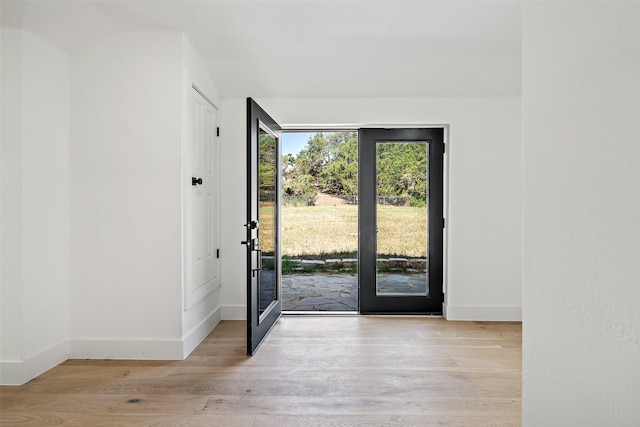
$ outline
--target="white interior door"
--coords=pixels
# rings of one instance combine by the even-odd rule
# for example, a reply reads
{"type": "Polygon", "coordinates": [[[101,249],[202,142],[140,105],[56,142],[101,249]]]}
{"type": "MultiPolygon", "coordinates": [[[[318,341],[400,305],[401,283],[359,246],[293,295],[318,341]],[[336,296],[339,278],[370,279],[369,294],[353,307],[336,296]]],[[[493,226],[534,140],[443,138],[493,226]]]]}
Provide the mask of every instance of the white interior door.
{"type": "Polygon", "coordinates": [[[217,129],[217,109],[194,88],[191,92],[188,113],[188,136],[189,142],[187,163],[189,171],[187,175],[187,206],[186,219],[188,223],[187,232],[187,288],[186,303],[187,309],[216,288],[220,284],[219,263],[219,225],[218,193],[219,189],[217,163],[218,152],[217,129]]]}

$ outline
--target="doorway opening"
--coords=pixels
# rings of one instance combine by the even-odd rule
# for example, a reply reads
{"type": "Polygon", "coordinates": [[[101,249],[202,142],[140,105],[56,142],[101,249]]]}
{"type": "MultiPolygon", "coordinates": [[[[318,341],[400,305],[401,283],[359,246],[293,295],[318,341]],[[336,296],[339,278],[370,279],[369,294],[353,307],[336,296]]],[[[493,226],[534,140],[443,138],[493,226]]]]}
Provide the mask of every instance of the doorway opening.
{"type": "Polygon", "coordinates": [[[253,355],[282,312],[348,312],[364,314],[441,314],[443,300],[443,206],[444,128],[361,128],[356,131],[318,132],[303,136],[297,148],[291,148],[289,139],[282,154],[283,133],[281,126],[252,99],[247,98],[247,196],[246,239],[240,243],[247,249],[247,353],[253,355]],[[350,281],[326,280],[331,287],[326,294],[335,298],[351,298],[352,306],[340,300],[328,302],[319,287],[314,294],[303,294],[311,285],[290,280],[288,276],[311,273],[315,276],[331,271],[350,281]]]}
{"type": "Polygon", "coordinates": [[[356,313],[359,309],[358,278],[358,131],[341,130],[337,131],[286,131],[282,133],[281,189],[282,276],[282,310],[290,312],[356,313]]]}

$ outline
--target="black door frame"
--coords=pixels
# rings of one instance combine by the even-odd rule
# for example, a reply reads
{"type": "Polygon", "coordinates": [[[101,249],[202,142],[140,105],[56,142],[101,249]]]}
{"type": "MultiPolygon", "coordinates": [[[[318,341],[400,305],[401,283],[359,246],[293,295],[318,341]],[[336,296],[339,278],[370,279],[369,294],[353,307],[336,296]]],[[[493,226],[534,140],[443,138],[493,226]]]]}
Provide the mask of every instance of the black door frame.
{"type": "Polygon", "coordinates": [[[442,314],[442,305],[444,301],[443,285],[444,207],[444,128],[361,128],[359,132],[359,180],[358,185],[359,249],[358,253],[359,303],[361,314],[442,314]],[[376,295],[377,238],[376,223],[377,200],[376,187],[376,142],[411,142],[427,142],[429,147],[429,203],[428,228],[429,232],[428,251],[428,291],[426,296],[384,296],[376,295]]]}

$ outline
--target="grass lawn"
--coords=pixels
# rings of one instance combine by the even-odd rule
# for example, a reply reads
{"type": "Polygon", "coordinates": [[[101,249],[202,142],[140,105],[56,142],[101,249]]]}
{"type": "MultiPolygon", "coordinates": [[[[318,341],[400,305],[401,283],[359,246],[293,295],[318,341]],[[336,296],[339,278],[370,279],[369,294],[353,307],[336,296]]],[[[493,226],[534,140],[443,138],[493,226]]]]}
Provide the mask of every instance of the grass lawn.
{"type": "MultiPolygon", "coordinates": [[[[331,258],[357,258],[357,206],[346,204],[331,206],[283,206],[282,211],[282,257],[331,258]]],[[[427,247],[425,236],[427,225],[427,207],[378,206],[378,251],[379,255],[418,258],[426,258],[427,247]]],[[[273,228],[273,206],[261,206],[260,224],[261,232],[273,228]]],[[[263,248],[273,248],[273,237],[268,233],[261,233],[261,244],[263,248]]]]}

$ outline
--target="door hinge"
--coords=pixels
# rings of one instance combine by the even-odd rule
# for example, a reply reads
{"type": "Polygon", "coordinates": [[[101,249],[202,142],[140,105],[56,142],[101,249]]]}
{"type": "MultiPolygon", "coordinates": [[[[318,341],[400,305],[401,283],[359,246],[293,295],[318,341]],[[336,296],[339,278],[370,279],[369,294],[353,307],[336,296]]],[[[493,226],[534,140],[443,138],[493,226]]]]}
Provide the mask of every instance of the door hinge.
{"type": "Polygon", "coordinates": [[[444,217],[442,220],[442,223],[443,229],[446,228],[446,221],[444,217]]]}
{"type": "Polygon", "coordinates": [[[216,130],[216,136],[219,137],[220,135],[220,127],[217,127],[216,130]]]}
{"type": "Polygon", "coordinates": [[[220,259],[218,258],[220,258],[220,249],[217,249],[216,252],[216,258],[220,259]]]}
{"type": "Polygon", "coordinates": [[[447,153],[446,152],[446,143],[443,143],[443,154],[447,153]]]}

